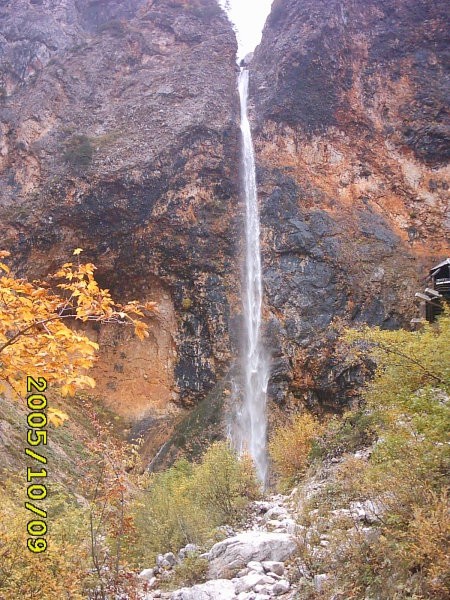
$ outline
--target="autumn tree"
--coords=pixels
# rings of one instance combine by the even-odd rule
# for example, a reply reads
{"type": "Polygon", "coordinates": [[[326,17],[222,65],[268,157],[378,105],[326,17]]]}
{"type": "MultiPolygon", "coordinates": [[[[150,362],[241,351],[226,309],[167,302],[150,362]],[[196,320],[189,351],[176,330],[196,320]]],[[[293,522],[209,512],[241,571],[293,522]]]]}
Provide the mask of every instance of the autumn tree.
{"type": "MultiPolygon", "coordinates": [[[[87,459],[80,459],[79,464],[85,486],[83,492],[91,510],[76,506],[71,494],[64,493],[64,499],[59,508],[50,503],[49,508],[52,512],[52,538],[47,550],[40,558],[39,579],[30,576],[36,569],[33,557],[26,549],[25,510],[21,510],[16,491],[13,502],[3,489],[0,500],[6,511],[5,527],[0,527],[0,597],[40,597],[47,599],[59,597],[82,598],[87,589],[89,597],[106,599],[112,591],[126,591],[130,600],[138,593],[128,593],[128,587],[136,587],[134,579],[122,564],[122,541],[132,524],[126,513],[130,485],[126,471],[126,445],[113,440],[97,421],[92,407],[85,407],[95,434],[87,445],[87,459]],[[89,556],[95,569],[89,568],[89,556]]],[[[27,376],[42,377],[59,388],[64,396],[73,395],[77,389],[94,387],[95,381],[87,374],[95,361],[98,345],[74,324],[92,322],[103,324],[112,323],[131,326],[140,340],[148,336],[148,327],[143,319],[156,313],[156,303],[149,302],[142,304],[135,301],[121,304],[114,301],[108,289],[101,288],[93,275],[96,268],[92,263],[81,264],[79,257],[82,249],[75,249],[73,262],[66,263],[46,281],[30,281],[14,276],[6,262],[9,252],[0,251],[0,384],[21,396],[27,376]]],[[[50,406],[47,419],[57,426],[68,416],[50,406]]],[[[54,485],[50,500],[58,498],[54,485]]],[[[4,477],[9,486],[12,475],[4,477]]]]}
{"type": "Polygon", "coordinates": [[[144,304],[134,301],[122,305],[113,300],[108,289],[102,289],[94,277],[95,266],[91,263],[82,264],[78,258],[82,250],[78,248],[73,253],[77,261],[65,263],[55,274],[50,276],[49,282],[29,281],[16,277],[3,260],[11,254],[5,250],[0,252],[0,379],[19,393],[27,376],[44,376],[48,381],[60,385],[62,396],[73,395],[78,388],[95,387],[95,381],[87,373],[94,363],[98,346],[86,334],[68,326],[75,321],[85,323],[91,321],[103,324],[116,323],[133,326],[135,334],[141,339],[148,337],[148,328],[142,317],[156,313],[156,303],[148,302],[144,304]]]}

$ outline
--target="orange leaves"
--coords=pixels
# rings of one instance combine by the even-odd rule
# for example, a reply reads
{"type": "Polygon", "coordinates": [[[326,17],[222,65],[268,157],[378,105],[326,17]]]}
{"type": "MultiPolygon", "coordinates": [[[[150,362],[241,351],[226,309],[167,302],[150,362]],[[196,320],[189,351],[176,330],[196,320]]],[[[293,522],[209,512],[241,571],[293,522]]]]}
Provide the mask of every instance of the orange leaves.
{"type": "Polygon", "coordinates": [[[146,324],[140,321],[135,321],[134,324],[134,330],[136,335],[139,339],[143,340],[144,338],[149,336],[148,332],[148,328],[146,324]]]}
{"type": "Polygon", "coordinates": [[[47,411],[47,415],[48,421],[56,427],[63,425],[65,421],[69,418],[67,414],[53,407],[49,407],[47,411]]]}
{"type": "MultiPolygon", "coordinates": [[[[0,270],[2,270],[6,272],[7,273],[11,272],[10,271],[9,267],[4,263],[0,261],[0,270]]],[[[6,257],[10,256],[10,253],[7,251],[0,251],[0,259],[6,258],[6,257]]]]}
{"type": "MultiPolygon", "coordinates": [[[[108,289],[102,289],[94,277],[95,265],[91,263],[77,264],[67,262],[50,278],[64,281],[56,285],[61,294],[51,293],[42,281],[31,283],[8,274],[7,267],[2,269],[7,275],[0,276],[0,380],[7,381],[14,389],[21,389],[25,375],[38,376],[44,372],[49,381],[60,385],[63,396],[72,395],[80,388],[94,387],[95,381],[84,373],[93,366],[99,346],[85,335],[73,331],[67,324],[72,320],[127,324],[132,325],[137,336],[142,339],[148,336],[148,326],[137,317],[144,317],[145,313],[154,314],[157,309],[156,303],[150,302],[143,304],[133,300],[124,306],[114,302],[108,289]]],[[[0,250],[0,258],[5,258],[10,254],[0,250]]],[[[73,254],[78,257],[82,250],[78,247],[73,254]]]]}

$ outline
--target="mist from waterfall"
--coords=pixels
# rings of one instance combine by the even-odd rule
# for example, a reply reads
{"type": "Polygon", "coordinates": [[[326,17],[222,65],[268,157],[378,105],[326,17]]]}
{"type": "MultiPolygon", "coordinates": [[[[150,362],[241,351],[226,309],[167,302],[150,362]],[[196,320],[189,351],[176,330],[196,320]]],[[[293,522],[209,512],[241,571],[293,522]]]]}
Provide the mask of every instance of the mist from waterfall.
{"type": "Polygon", "coordinates": [[[241,364],[241,385],[236,386],[240,392],[241,401],[238,407],[232,430],[233,442],[240,452],[248,452],[253,459],[260,480],[265,483],[267,474],[267,419],[266,406],[267,386],[269,378],[269,360],[261,339],[262,313],[262,297],[263,293],[260,242],[260,228],[256,176],[254,151],[247,105],[248,100],[249,72],[243,67],[239,77],[239,90],[241,115],[242,163],[243,188],[245,203],[245,261],[242,291],[243,321],[244,325],[241,364]]]}

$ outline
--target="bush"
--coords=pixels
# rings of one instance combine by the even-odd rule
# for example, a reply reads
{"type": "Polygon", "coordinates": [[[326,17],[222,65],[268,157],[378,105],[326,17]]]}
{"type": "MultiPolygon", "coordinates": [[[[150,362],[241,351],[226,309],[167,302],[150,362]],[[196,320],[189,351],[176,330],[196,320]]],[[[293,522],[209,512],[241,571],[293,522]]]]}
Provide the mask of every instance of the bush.
{"type": "Polygon", "coordinates": [[[227,443],[214,443],[203,457],[202,461],[195,469],[192,484],[192,493],[197,501],[199,506],[209,513],[218,524],[233,523],[240,516],[250,500],[256,499],[260,493],[259,485],[254,475],[253,466],[249,457],[245,456],[238,460],[234,452],[227,443]]]}
{"type": "Polygon", "coordinates": [[[342,417],[334,417],[328,422],[322,435],[313,441],[310,457],[311,459],[336,457],[348,452],[352,452],[361,448],[370,446],[376,439],[375,424],[375,419],[373,414],[365,408],[360,408],[346,412],[342,417]]]}
{"type": "Polygon", "coordinates": [[[23,508],[23,495],[10,497],[4,490],[0,490],[0,501],[2,508],[2,519],[0,525],[0,598],[8,599],[40,597],[44,600],[53,600],[57,598],[69,597],[74,600],[82,600],[84,583],[89,564],[89,553],[88,544],[84,542],[87,530],[87,514],[58,493],[54,495],[46,507],[51,517],[51,534],[48,538],[48,546],[46,552],[34,556],[26,549],[27,539],[26,524],[31,518],[31,513],[23,508]]]}
{"type": "Polygon", "coordinates": [[[302,547],[306,563],[312,564],[315,571],[330,574],[322,597],[329,598],[339,590],[339,597],[356,599],[375,598],[390,598],[424,600],[450,597],[448,495],[448,467],[449,459],[448,434],[449,410],[450,318],[446,312],[435,325],[425,325],[419,332],[383,331],[372,327],[348,334],[348,339],[359,344],[366,358],[374,359],[378,365],[375,376],[364,391],[365,408],[347,412],[342,421],[332,419],[323,436],[314,444],[313,453],[316,457],[356,450],[357,446],[378,438],[368,459],[346,455],[340,464],[332,467],[326,464],[328,482],[304,503],[303,524],[316,531],[325,523],[329,545],[326,551],[318,554],[306,540],[302,547]],[[377,509],[376,530],[345,522],[351,500],[372,500],[377,509]]]}
{"type": "Polygon", "coordinates": [[[322,425],[311,415],[306,413],[295,416],[290,424],[285,427],[281,426],[276,429],[273,434],[269,446],[269,450],[275,471],[281,480],[280,483],[282,487],[287,488],[305,473],[313,442],[319,437],[323,430],[322,425]]]}
{"type": "Polygon", "coordinates": [[[409,571],[413,572],[419,570],[423,574],[425,581],[425,589],[430,597],[445,597],[450,589],[450,578],[448,548],[450,547],[450,521],[448,517],[448,490],[442,490],[440,495],[430,493],[429,502],[424,506],[413,510],[413,518],[409,527],[408,538],[402,552],[403,558],[407,560],[409,571]]]}
{"type": "Polygon", "coordinates": [[[259,487],[254,475],[253,468],[248,459],[239,459],[227,443],[217,442],[209,448],[197,465],[180,458],[170,469],[161,473],[151,475],[150,484],[146,493],[142,494],[135,506],[135,519],[137,538],[133,540],[130,550],[138,566],[148,565],[158,553],[171,551],[175,552],[188,543],[194,543],[200,546],[213,539],[217,527],[239,520],[249,502],[259,496],[259,487]]]}
{"type": "Polygon", "coordinates": [[[182,586],[192,586],[196,584],[205,582],[209,565],[208,560],[204,558],[200,558],[198,554],[193,553],[187,556],[181,563],[177,564],[171,573],[170,577],[167,582],[167,588],[172,589],[176,589],[182,586]]]}

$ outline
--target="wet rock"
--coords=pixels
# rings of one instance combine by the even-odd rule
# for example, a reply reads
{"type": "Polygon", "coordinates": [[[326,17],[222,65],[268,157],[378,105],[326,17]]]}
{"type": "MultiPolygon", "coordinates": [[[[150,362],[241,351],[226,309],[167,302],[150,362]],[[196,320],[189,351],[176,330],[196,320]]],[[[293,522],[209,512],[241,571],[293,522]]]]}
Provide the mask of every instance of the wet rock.
{"type": "MultiPolygon", "coordinates": [[[[145,380],[142,373],[129,373],[130,365],[141,361],[134,348],[120,364],[124,375],[113,371],[110,382],[103,372],[119,361],[100,352],[97,393],[110,398],[113,408],[122,404],[117,399],[132,396],[123,416],[137,420],[176,401],[188,407],[207,395],[229,366],[231,352],[228,331],[228,315],[239,277],[234,261],[238,234],[235,221],[239,183],[236,166],[239,161],[238,99],[236,92],[236,40],[230,23],[214,2],[200,8],[172,2],[57,0],[39,5],[2,3],[0,23],[0,52],[2,65],[0,133],[1,140],[0,183],[2,194],[0,220],[6,226],[2,244],[14,249],[14,256],[31,278],[42,277],[66,260],[73,248],[82,243],[87,260],[95,262],[102,281],[120,299],[166,294],[174,315],[171,321],[163,309],[161,326],[167,331],[168,343],[163,346],[155,326],[154,356],[159,368],[145,380]],[[132,391],[120,387],[124,383],[140,377],[132,391]],[[167,383],[159,381],[167,371],[167,383]]],[[[124,345],[120,333],[118,342],[110,347],[124,345]]]]}
{"type": "Polygon", "coordinates": [[[431,114],[443,114],[445,103],[441,75],[446,58],[443,34],[447,17],[444,2],[434,3],[432,8],[417,0],[407,6],[394,1],[393,10],[375,1],[344,0],[332,7],[322,0],[281,0],[275,3],[250,68],[251,89],[262,225],[262,248],[267,310],[279,325],[270,324],[271,344],[276,348],[275,367],[268,389],[271,398],[281,405],[303,398],[309,406],[337,408],[351,399],[372,368],[369,364],[348,370],[333,352],[336,343],[329,326],[335,317],[390,328],[405,326],[413,315],[411,300],[423,272],[446,252],[445,223],[446,202],[442,188],[436,184],[434,168],[448,161],[449,139],[444,152],[444,131],[431,114]],[[360,43],[368,50],[363,59],[359,53],[360,43]],[[403,149],[409,146],[410,154],[406,157],[403,149]]]}

